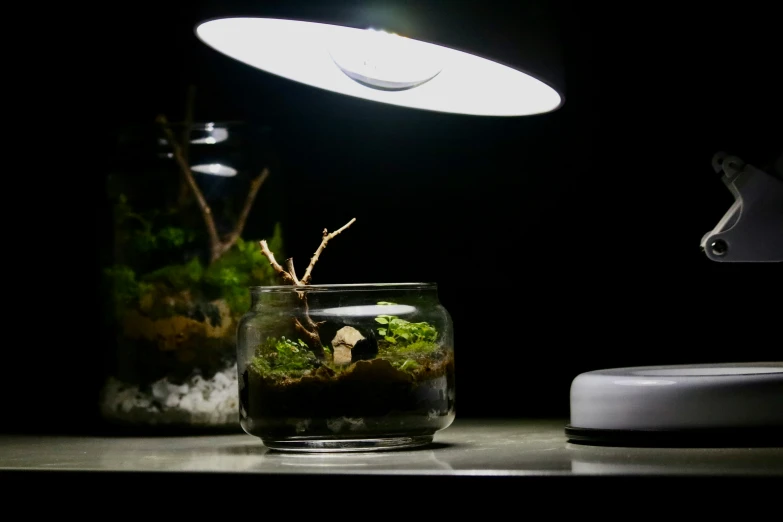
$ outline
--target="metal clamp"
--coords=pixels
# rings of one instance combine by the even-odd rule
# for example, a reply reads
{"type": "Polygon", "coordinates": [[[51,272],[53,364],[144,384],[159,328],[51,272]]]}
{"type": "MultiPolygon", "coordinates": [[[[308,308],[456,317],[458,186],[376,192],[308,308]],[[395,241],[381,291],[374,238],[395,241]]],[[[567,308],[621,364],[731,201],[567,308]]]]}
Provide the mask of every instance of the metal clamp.
{"type": "Polygon", "coordinates": [[[713,157],[712,165],[716,172],[723,172],[722,180],[736,200],[714,229],[703,236],[701,242],[701,248],[710,260],[722,262],[783,262],[783,181],[763,171],[745,163],[739,158],[720,152],[713,157]]]}

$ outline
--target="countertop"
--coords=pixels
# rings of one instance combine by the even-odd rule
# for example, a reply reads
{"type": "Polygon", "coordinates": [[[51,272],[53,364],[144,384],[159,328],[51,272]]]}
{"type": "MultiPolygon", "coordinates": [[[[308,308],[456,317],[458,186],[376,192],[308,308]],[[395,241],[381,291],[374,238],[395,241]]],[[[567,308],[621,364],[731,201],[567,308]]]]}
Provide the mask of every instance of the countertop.
{"type": "Polygon", "coordinates": [[[498,420],[458,419],[448,428],[437,433],[433,445],[405,451],[303,454],[272,451],[263,446],[259,439],[245,434],[172,437],[105,437],[0,435],[0,470],[44,470],[164,472],[218,472],[272,474],[402,474],[425,475],[558,475],[562,476],[608,474],[708,474],[783,475],[783,448],[636,448],[587,446],[567,442],[563,431],[566,421],[546,420],[498,420]]]}
{"type": "MultiPolygon", "coordinates": [[[[63,478],[69,476],[103,482],[115,477],[151,479],[175,473],[188,479],[221,476],[220,484],[227,484],[226,477],[245,480],[266,480],[271,484],[283,485],[292,479],[314,480],[329,474],[331,482],[353,478],[365,482],[380,478],[433,479],[439,477],[464,477],[473,482],[472,491],[478,491],[486,477],[519,480],[538,486],[584,483],[584,478],[615,477],[622,479],[648,477],[674,479],[685,477],[690,479],[742,477],[765,480],[783,477],[783,448],[637,448],[589,446],[567,442],[563,429],[567,421],[549,420],[509,420],[457,419],[452,426],[436,434],[433,444],[419,449],[378,452],[331,454],[302,454],[271,451],[262,445],[259,439],[243,434],[175,437],[108,437],[6,435],[0,437],[0,475],[39,480],[63,478]]],[[[491,491],[497,491],[495,480],[491,491]]],[[[624,480],[613,485],[627,484],[624,480]]]]}

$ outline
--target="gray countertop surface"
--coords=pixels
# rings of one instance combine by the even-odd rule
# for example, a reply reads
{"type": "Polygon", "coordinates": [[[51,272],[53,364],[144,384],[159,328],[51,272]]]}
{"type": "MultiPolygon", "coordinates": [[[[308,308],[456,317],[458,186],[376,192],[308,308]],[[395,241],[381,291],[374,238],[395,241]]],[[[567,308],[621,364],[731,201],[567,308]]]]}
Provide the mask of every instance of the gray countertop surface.
{"type": "Polygon", "coordinates": [[[125,471],[149,473],[167,472],[254,474],[435,475],[480,476],[584,476],[597,475],[692,476],[721,475],[765,477],[783,476],[783,448],[644,448],[598,447],[573,444],[566,440],[563,429],[567,421],[547,420],[501,420],[457,419],[452,426],[436,434],[434,444],[419,449],[388,452],[299,454],[270,451],[257,438],[243,434],[166,437],[0,435],[0,470],[15,471],[47,470],[121,472],[125,471]]]}

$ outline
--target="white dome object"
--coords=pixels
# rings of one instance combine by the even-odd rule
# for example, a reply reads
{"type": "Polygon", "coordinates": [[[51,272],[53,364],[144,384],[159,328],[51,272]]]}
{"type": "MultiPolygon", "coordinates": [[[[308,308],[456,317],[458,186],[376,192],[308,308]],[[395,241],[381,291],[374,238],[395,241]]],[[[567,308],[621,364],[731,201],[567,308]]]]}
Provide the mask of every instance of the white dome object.
{"type": "Polygon", "coordinates": [[[590,430],[705,433],[710,430],[722,430],[727,433],[751,430],[783,429],[783,362],[747,363],[633,367],[592,371],[580,374],[572,382],[570,393],[570,422],[567,432],[574,434],[580,431],[589,438],[590,430]]]}

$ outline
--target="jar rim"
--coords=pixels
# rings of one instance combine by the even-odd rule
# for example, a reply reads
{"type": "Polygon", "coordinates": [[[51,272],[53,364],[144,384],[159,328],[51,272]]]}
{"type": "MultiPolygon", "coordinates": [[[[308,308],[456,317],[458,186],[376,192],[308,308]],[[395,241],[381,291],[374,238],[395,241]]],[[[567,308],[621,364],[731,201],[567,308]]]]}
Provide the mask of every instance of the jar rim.
{"type": "Polygon", "coordinates": [[[370,283],[348,284],[317,284],[300,286],[288,285],[252,286],[250,290],[252,294],[267,293],[282,293],[298,291],[315,291],[319,292],[342,291],[366,291],[389,290],[409,290],[413,289],[428,290],[437,290],[437,283],[431,282],[404,282],[402,283],[370,283]]]}

